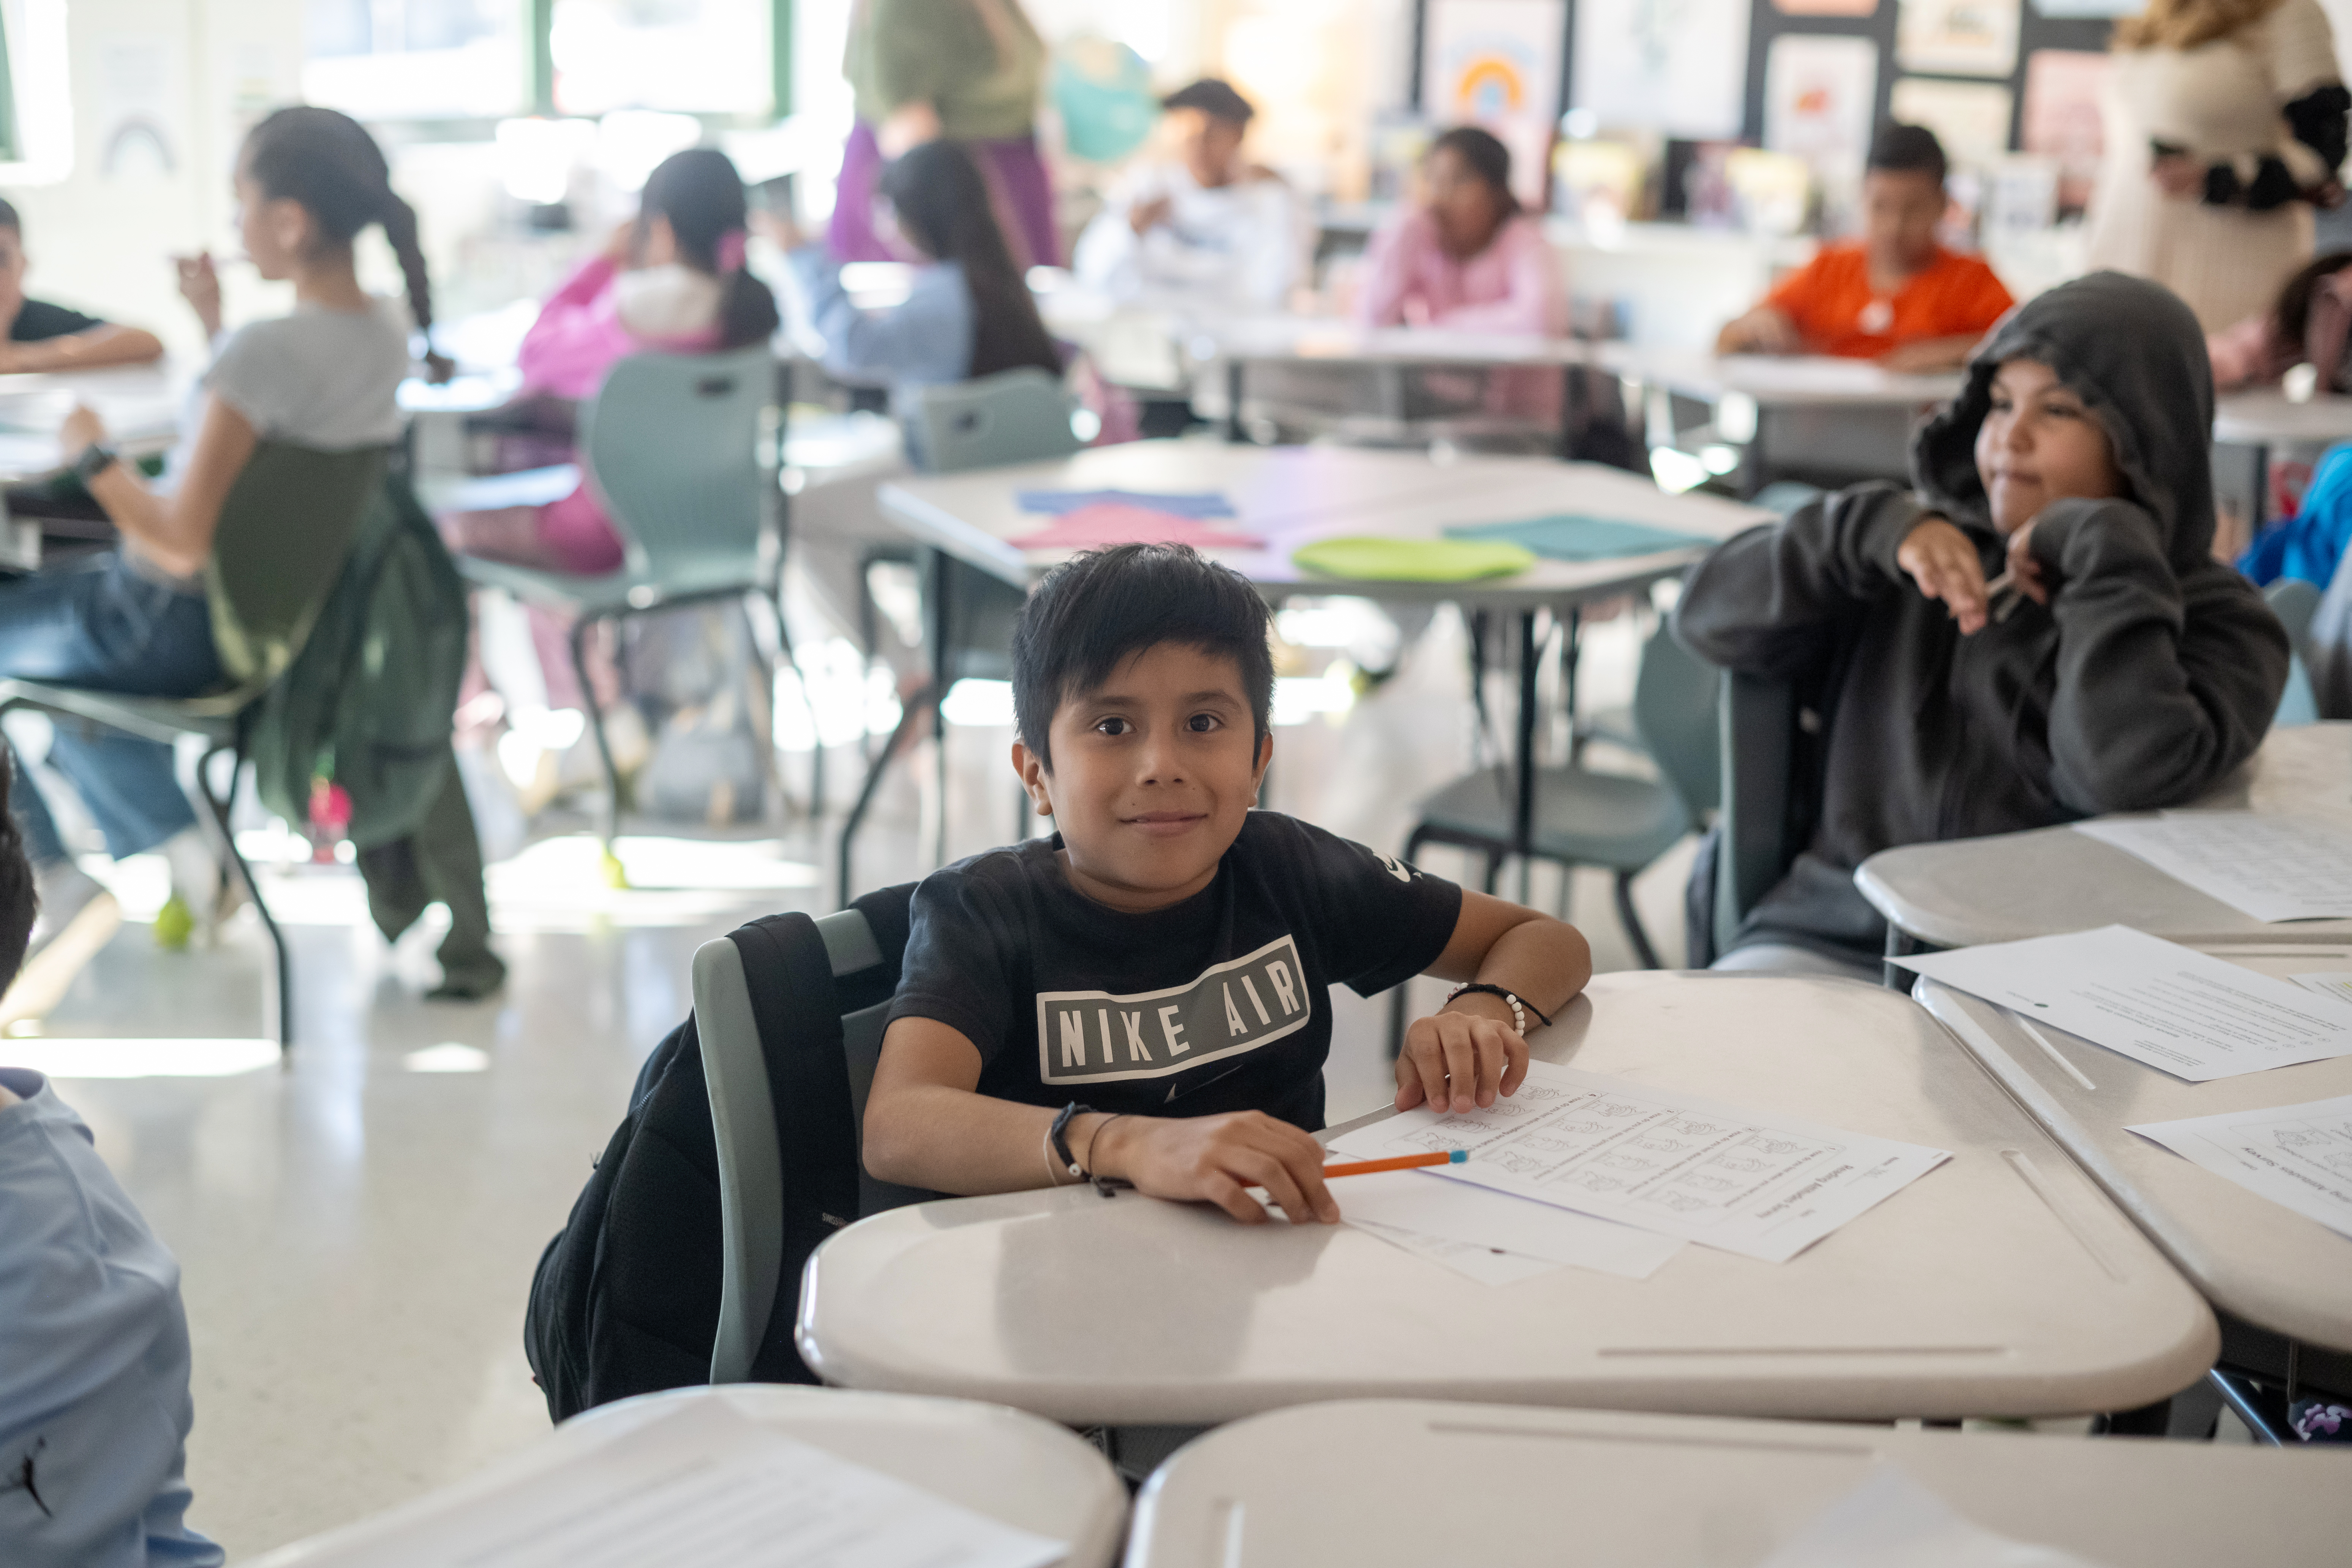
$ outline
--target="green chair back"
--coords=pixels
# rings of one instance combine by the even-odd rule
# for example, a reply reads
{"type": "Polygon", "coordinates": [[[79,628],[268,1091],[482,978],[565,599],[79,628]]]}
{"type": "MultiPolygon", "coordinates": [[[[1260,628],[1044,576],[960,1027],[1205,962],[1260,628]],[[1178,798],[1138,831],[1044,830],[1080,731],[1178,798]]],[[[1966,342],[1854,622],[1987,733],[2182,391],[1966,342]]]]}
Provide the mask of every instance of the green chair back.
{"type": "Polygon", "coordinates": [[[1645,646],[1636,678],[1633,715],[1638,736],[1694,823],[1703,823],[1721,800],[1722,774],[1718,708],[1721,673],[1685,648],[1672,634],[1669,622],[1663,618],[1645,646]]]}
{"type": "Polygon", "coordinates": [[[771,483],[761,458],[763,427],[775,401],[773,360],[765,344],[725,353],[688,355],[645,353],[618,361],[581,413],[576,447],[627,550],[632,574],[656,583],[681,584],[731,567],[738,580],[761,547],[771,483]]]}
{"type": "Polygon", "coordinates": [[[248,694],[268,685],[298,658],[351,554],[368,509],[382,489],[390,455],[384,447],[331,452],[266,440],[258,444],[225,500],[205,576],[215,641],[226,672],[239,689],[248,694]]]}
{"type": "Polygon", "coordinates": [[[929,471],[946,472],[1051,459],[1074,454],[1084,445],[1070,426],[1077,404],[1056,379],[1034,367],[1021,367],[971,382],[924,388],[917,406],[921,461],[929,471]]]}

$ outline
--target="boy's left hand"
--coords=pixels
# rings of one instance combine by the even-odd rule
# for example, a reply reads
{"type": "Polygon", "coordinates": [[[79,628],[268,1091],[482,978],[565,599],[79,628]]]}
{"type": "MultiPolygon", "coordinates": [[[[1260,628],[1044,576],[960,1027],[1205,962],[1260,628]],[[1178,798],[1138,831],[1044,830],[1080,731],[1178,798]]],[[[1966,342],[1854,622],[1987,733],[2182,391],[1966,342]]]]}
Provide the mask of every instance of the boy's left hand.
{"type": "Polygon", "coordinates": [[[1507,1023],[1461,1011],[1448,1011],[1418,1019],[1410,1027],[1395,1067],[1398,1088],[1394,1107],[1402,1112],[1426,1103],[1434,1110],[1461,1112],[1493,1105],[1498,1095],[1513,1095],[1527,1075],[1529,1050],[1523,1037],[1507,1023]]]}

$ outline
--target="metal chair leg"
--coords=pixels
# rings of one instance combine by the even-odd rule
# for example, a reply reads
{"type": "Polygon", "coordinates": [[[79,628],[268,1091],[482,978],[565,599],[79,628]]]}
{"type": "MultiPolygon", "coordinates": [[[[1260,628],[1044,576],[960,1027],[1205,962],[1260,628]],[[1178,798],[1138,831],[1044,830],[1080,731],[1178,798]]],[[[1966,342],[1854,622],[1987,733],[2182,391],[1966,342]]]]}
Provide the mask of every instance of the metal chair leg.
{"type": "Polygon", "coordinates": [[[1621,922],[1642,966],[1646,969],[1654,970],[1663,967],[1638,916],[1632,895],[1632,885],[1635,872],[1619,871],[1614,877],[1614,893],[1616,908],[1621,922]]]}
{"type": "Polygon", "coordinates": [[[935,689],[926,686],[907,700],[898,723],[882,752],[871,762],[859,794],[845,819],[837,840],[836,883],[839,908],[847,908],[853,897],[851,873],[854,841],[891,762],[929,708],[936,705],[935,689]]]}
{"type": "Polygon", "coordinates": [[[592,682],[585,655],[585,640],[599,618],[583,616],[575,621],[568,639],[574,673],[579,685],[608,790],[603,841],[608,876],[616,874],[619,867],[616,847],[623,803],[621,780],[605,730],[601,706],[592,682]]]}
{"type": "Polygon", "coordinates": [[[264,993],[264,1032],[278,1042],[282,1053],[289,1053],[293,1043],[293,1010],[290,977],[290,959],[284,933],[271,913],[253,869],[236,845],[229,815],[243,759],[235,744],[216,744],[205,752],[195,769],[196,793],[205,811],[216,848],[235,871],[265,931],[271,952],[272,974],[264,993]],[[226,796],[215,795],[211,775],[215,759],[226,753],[232,761],[226,796]]]}
{"type": "Polygon", "coordinates": [[[1908,994],[1910,988],[1909,972],[1899,968],[1892,960],[1914,954],[1921,951],[1923,944],[1915,937],[1889,922],[1884,949],[1886,962],[1882,964],[1882,983],[1884,987],[1908,994]]]}
{"type": "MultiPolygon", "coordinates": [[[[810,816],[814,820],[823,816],[825,796],[824,750],[814,694],[805,673],[801,668],[786,625],[781,589],[766,592],[777,627],[780,666],[793,670],[811,726],[812,744],[810,816]]],[[[772,671],[772,694],[773,679],[780,670],[772,671]]]]}

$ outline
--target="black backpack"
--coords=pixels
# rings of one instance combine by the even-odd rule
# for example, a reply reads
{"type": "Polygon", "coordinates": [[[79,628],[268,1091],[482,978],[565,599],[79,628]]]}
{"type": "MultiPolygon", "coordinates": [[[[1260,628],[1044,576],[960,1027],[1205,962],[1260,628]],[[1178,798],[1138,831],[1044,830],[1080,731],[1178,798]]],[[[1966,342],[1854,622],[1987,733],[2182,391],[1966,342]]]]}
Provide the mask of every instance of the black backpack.
{"type": "MultiPolygon", "coordinates": [[[[716,1145],[696,1024],[691,1016],[656,1047],[640,1072],[625,1115],[595,1163],[564,1228],[546,1247],[534,1275],[526,1316],[524,1348],[554,1420],[633,1394],[708,1382],[719,1313],[723,1252],[716,1145]]],[[[896,988],[908,936],[911,883],[856,900],[882,952],[881,963],[836,979],[813,919],[799,912],[765,917],[729,933],[740,953],[772,1088],[784,1168],[786,1243],[774,1310],[751,1372],[754,1381],[814,1384],[792,1342],[801,1266],[819,1242],[864,1211],[850,1079],[841,1016],[886,1001],[896,988]]]]}

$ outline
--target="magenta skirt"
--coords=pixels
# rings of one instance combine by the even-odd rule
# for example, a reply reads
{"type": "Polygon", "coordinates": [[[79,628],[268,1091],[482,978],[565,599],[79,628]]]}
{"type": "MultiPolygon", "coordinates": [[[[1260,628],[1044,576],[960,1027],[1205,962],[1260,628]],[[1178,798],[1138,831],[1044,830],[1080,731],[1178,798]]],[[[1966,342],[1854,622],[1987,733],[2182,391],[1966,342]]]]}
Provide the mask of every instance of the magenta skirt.
{"type": "MultiPolygon", "coordinates": [[[[965,143],[990,187],[1000,226],[1016,266],[1061,265],[1062,256],[1051,183],[1033,136],[965,143]]],[[[828,247],[835,259],[842,262],[905,259],[886,249],[872,227],[872,203],[883,162],[872,128],[862,121],[856,123],[846,142],[828,236],[828,247]]]]}

